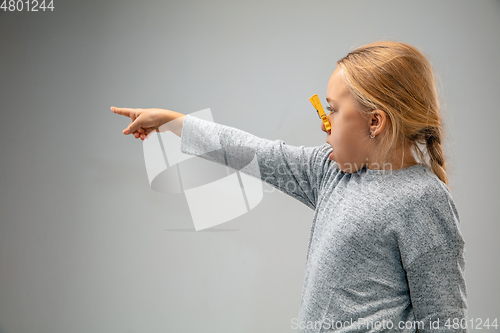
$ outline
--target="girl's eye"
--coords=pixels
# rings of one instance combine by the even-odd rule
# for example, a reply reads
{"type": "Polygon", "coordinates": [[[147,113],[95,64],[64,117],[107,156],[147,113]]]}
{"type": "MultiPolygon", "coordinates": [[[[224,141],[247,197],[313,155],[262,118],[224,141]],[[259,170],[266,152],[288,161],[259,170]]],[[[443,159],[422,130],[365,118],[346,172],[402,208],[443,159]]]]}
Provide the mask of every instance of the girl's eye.
{"type": "Polygon", "coordinates": [[[329,106],[326,107],[326,108],[330,113],[331,114],[335,111],[329,106]]]}

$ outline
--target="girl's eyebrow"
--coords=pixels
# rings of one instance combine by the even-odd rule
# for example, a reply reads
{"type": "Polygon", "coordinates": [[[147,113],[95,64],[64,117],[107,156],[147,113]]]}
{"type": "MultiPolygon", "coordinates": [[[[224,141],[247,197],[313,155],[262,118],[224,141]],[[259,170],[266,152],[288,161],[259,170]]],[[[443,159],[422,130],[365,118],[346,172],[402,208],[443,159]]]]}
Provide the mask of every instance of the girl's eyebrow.
{"type": "Polygon", "coordinates": [[[337,104],[334,100],[327,97],[326,100],[329,104],[331,102],[333,104],[337,104]]]}

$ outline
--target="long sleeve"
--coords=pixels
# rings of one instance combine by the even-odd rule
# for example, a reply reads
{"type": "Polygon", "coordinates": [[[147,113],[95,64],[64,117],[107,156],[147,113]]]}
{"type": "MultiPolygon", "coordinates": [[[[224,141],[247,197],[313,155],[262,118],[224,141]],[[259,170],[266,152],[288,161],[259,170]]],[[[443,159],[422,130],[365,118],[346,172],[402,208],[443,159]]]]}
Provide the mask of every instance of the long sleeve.
{"type": "Polygon", "coordinates": [[[465,251],[463,247],[443,245],[435,248],[419,257],[406,269],[411,301],[416,321],[423,322],[423,328],[417,331],[421,332],[433,332],[440,331],[467,332],[467,305],[466,301],[467,293],[464,275],[465,251]]]}
{"type": "Polygon", "coordinates": [[[433,332],[440,331],[467,332],[467,293],[464,273],[465,269],[465,243],[459,229],[459,216],[450,194],[443,182],[437,181],[417,191],[418,195],[409,199],[405,208],[405,221],[402,225],[399,235],[399,249],[408,284],[411,303],[416,321],[424,323],[418,332],[433,332]]]}
{"type": "Polygon", "coordinates": [[[311,208],[315,209],[317,202],[319,185],[323,176],[324,170],[329,162],[329,144],[313,147],[298,147],[286,145],[282,140],[269,140],[260,138],[238,129],[223,125],[214,123],[187,115],[184,119],[181,136],[181,152],[201,157],[239,170],[255,156],[258,163],[258,170],[247,169],[242,171],[263,181],[273,186],[279,190],[297,199],[311,208]]]}

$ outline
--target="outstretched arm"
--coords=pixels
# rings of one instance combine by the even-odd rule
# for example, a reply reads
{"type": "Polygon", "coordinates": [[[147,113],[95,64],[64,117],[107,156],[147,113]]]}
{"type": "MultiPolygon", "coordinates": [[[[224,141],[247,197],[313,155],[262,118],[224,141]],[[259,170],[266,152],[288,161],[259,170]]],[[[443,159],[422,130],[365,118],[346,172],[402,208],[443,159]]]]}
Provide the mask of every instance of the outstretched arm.
{"type": "Polygon", "coordinates": [[[226,165],[235,169],[239,169],[247,163],[248,155],[257,156],[258,170],[248,169],[241,171],[256,177],[275,187],[279,190],[297,199],[311,208],[315,208],[321,181],[329,160],[329,146],[325,144],[317,147],[298,147],[286,145],[282,140],[268,140],[260,138],[238,129],[206,121],[174,111],[161,109],[135,109],[110,107],[113,112],[131,118],[131,122],[123,132],[125,134],[133,134],[135,138],[146,139],[148,135],[164,124],[168,124],[168,129],[181,138],[181,151],[188,154],[195,155],[211,161],[226,165]]]}

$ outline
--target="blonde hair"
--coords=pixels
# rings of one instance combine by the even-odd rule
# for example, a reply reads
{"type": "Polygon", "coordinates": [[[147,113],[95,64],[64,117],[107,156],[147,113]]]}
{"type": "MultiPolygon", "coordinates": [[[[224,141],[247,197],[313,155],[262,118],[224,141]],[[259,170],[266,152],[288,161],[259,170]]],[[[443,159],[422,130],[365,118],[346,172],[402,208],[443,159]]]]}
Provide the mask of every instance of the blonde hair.
{"type": "Polygon", "coordinates": [[[358,103],[360,111],[368,117],[376,109],[384,111],[387,115],[387,128],[375,138],[378,149],[377,161],[386,161],[390,159],[391,152],[399,150],[409,145],[419,161],[433,171],[436,176],[444,183],[448,183],[444,153],[442,147],[443,130],[440,112],[440,106],[433,69],[430,63],[422,53],[411,45],[392,41],[379,41],[362,46],[353,50],[337,62],[346,84],[358,103]]]}

